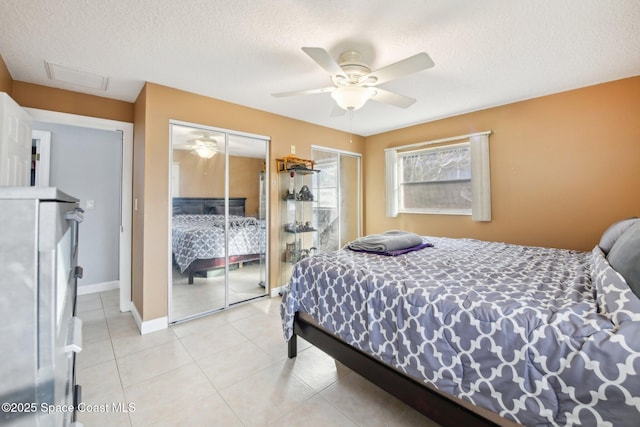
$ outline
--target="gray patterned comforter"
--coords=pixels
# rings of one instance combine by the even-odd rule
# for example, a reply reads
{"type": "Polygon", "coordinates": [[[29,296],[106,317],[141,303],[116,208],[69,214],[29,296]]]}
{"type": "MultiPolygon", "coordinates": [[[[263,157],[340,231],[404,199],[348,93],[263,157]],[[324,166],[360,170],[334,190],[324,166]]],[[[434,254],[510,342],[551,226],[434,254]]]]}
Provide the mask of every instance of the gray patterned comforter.
{"type": "Polygon", "coordinates": [[[521,246],[473,240],[428,237],[434,247],[395,257],[353,252],[347,249],[308,258],[295,265],[289,287],[283,297],[281,310],[285,339],[292,337],[293,316],[297,310],[310,314],[325,328],[349,343],[407,374],[444,391],[528,426],[557,425],[619,426],[637,425],[640,413],[640,300],[633,294],[620,275],[611,268],[598,247],[588,252],[521,246]]]}
{"type": "MultiPolygon", "coordinates": [[[[172,226],[172,249],[175,261],[183,273],[195,259],[203,259],[220,258],[225,256],[225,224],[223,215],[174,215],[172,226]]],[[[255,218],[229,215],[229,255],[244,255],[264,253],[266,248],[265,241],[266,236],[264,221],[255,218]]]]}

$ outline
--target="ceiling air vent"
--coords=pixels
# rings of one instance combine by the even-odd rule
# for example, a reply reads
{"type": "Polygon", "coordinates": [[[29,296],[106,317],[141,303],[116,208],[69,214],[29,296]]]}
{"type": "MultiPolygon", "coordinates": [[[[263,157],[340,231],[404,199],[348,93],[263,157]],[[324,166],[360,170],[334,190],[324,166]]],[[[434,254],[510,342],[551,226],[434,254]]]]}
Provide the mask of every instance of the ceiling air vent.
{"type": "Polygon", "coordinates": [[[106,91],[108,82],[108,77],[106,76],[88,72],[73,68],[45,61],[45,66],[47,73],[49,79],[53,81],[75,85],[86,87],[99,90],[106,91]]]}

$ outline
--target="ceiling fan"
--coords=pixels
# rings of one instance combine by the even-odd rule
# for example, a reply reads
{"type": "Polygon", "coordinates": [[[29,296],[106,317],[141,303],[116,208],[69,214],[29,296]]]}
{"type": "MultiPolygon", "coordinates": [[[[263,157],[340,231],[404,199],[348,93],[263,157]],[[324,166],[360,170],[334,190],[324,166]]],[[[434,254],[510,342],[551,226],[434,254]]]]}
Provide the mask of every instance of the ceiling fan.
{"type": "Polygon", "coordinates": [[[330,93],[332,97],[343,110],[352,111],[359,109],[370,99],[403,108],[407,108],[417,100],[413,98],[380,88],[378,85],[433,67],[434,63],[427,53],[422,52],[386,66],[375,71],[371,71],[370,67],[362,61],[361,54],[356,51],[346,51],[342,53],[336,62],[324,48],[312,47],[305,47],[301,49],[326,71],[330,74],[334,86],[314,89],[273,93],[272,96],[277,97],[330,93]]]}
{"type": "Polygon", "coordinates": [[[208,159],[214,156],[218,150],[217,148],[218,140],[213,136],[204,132],[200,137],[188,140],[185,142],[174,144],[174,149],[190,150],[191,153],[197,155],[202,158],[208,159]]]}

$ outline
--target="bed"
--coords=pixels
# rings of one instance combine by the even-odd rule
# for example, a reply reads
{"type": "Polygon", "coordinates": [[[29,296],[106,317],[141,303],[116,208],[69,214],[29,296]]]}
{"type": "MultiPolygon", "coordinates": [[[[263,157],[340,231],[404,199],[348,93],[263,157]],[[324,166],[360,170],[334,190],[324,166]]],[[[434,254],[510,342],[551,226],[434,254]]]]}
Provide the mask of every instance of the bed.
{"type": "MultiPolygon", "coordinates": [[[[225,198],[173,198],[172,236],[172,250],[174,262],[180,272],[188,274],[188,283],[193,285],[195,274],[217,268],[222,267],[226,264],[225,251],[225,219],[224,214],[225,198]]],[[[229,198],[229,229],[228,260],[229,264],[235,264],[264,259],[266,246],[265,221],[245,216],[245,198],[229,198]]]]}
{"type": "Polygon", "coordinates": [[[296,336],[302,337],[357,372],[442,425],[592,425],[603,426],[636,425],[640,410],[640,284],[638,279],[640,260],[640,221],[622,233],[616,233],[613,246],[603,243],[616,223],[604,235],[600,243],[590,252],[523,246],[477,240],[422,237],[434,246],[393,257],[352,251],[348,249],[312,256],[296,264],[287,290],[283,294],[281,309],[285,339],[289,342],[289,357],[296,356],[296,336]],[[627,246],[616,251],[623,241],[627,246]]]}

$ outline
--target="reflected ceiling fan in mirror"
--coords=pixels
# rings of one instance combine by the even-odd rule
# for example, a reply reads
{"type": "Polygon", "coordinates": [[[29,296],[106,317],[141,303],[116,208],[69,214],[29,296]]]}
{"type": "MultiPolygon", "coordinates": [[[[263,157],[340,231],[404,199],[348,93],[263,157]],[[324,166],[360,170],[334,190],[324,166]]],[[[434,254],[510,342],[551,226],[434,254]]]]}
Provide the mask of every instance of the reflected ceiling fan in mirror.
{"type": "Polygon", "coordinates": [[[190,152],[204,159],[210,159],[215,155],[217,151],[218,142],[214,136],[205,133],[197,138],[188,140],[183,143],[174,144],[173,148],[175,149],[190,150],[190,152]]]}
{"type": "Polygon", "coordinates": [[[282,97],[326,93],[330,93],[332,97],[341,108],[348,111],[353,111],[359,109],[370,99],[403,108],[411,106],[416,99],[380,88],[378,85],[418,72],[431,68],[435,65],[427,53],[422,52],[386,66],[375,71],[371,71],[370,67],[362,61],[361,53],[354,51],[346,51],[342,53],[336,62],[324,48],[310,47],[305,47],[301,49],[326,71],[330,74],[334,86],[324,87],[324,88],[273,93],[273,97],[282,97]]]}

